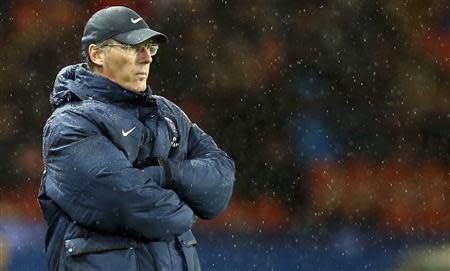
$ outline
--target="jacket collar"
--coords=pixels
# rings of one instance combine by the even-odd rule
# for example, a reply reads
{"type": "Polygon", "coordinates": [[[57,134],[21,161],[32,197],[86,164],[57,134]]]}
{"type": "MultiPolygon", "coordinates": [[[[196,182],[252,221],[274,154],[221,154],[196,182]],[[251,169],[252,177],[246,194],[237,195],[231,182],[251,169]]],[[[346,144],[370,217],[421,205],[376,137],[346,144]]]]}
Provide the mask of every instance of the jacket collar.
{"type": "Polygon", "coordinates": [[[72,98],[72,94],[80,100],[93,99],[107,103],[124,104],[140,104],[149,102],[152,98],[152,91],[149,86],[142,94],[133,92],[126,89],[106,78],[95,74],[89,71],[86,64],[78,64],[68,66],[62,69],[57,76],[52,94],[50,96],[50,102],[55,108],[72,98]]]}

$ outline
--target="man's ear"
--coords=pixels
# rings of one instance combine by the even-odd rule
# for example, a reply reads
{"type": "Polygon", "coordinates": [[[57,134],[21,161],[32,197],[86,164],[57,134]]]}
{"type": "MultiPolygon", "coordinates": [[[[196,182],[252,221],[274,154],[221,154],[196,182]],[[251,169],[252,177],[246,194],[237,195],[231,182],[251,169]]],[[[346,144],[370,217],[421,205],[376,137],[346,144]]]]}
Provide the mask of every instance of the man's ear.
{"type": "Polygon", "coordinates": [[[96,45],[94,44],[90,44],[88,48],[89,56],[92,62],[96,65],[101,67],[104,65],[104,61],[105,55],[104,50],[103,50],[96,45]]]}

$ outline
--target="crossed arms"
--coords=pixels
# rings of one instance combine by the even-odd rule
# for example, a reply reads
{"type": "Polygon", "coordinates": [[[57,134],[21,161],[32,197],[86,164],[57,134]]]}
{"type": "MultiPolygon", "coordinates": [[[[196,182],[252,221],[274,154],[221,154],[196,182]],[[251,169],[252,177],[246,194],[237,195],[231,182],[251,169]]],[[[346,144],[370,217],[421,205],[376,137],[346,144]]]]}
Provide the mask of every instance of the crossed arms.
{"type": "Polygon", "coordinates": [[[135,168],[121,151],[88,119],[66,109],[47,122],[44,131],[44,158],[47,173],[44,178],[46,194],[73,220],[84,226],[111,233],[124,233],[146,238],[162,240],[189,230],[195,221],[195,215],[204,218],[212,218],[224,209],[230,197],[234,179],[234,163],[215,144],[213,140],[196,126],[192,125],[189,133],[188,158],[183,161],[169,161],[173,179],[173,187],[166,189],[161,187],[147,171],[135,168]]]}

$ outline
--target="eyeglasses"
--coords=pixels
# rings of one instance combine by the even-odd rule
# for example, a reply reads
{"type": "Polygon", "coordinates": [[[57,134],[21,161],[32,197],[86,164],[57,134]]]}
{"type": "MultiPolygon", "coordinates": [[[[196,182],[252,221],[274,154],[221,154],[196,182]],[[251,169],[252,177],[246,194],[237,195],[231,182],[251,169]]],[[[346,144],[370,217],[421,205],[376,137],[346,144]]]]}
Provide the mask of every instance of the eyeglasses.
{"type": "Polygon", "coordinates": [[[100,46],[107,47],[119,47],[125,50],[125,52],[129,54],[134,56],[139,52],[141,52],[144,48],[148,50],[149,51],[151,56],[152,56],[156,55],[158,48],[158,44],[152,43],[146,43],[142,44],[143,43],[135,45],[121,44],[103,44],[100,46]]]}

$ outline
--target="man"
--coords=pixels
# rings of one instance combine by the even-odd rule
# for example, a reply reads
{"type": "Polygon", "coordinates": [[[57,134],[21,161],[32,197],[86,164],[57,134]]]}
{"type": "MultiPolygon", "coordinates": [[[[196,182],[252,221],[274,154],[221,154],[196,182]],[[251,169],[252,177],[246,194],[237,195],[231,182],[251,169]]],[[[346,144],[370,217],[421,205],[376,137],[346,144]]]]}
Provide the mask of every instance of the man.
{"type": "Polygon", "coordinates": [[[44,127],[43,150],[45,169],[39,196],[39,202],[48,225],[46,240],[46,252],[50,270],[200,270],[199,260],[195,249],[196,241],[190,230],[197,217],[211,219],[224,210],[231,196],[234,179],[234,163],[199,127],[191,122],[181,109],[163,97],[153,95],[146,82],[152,58],[157,52],[158,46],[166,41],[166,36],[149,28],[144,19],[132,10],[125,7],[110,7],[96,12],[87,22],[82,39],[82,47],[88,63],[64,67],[57,76],[50,100],[54,110],[44,127]]]}

